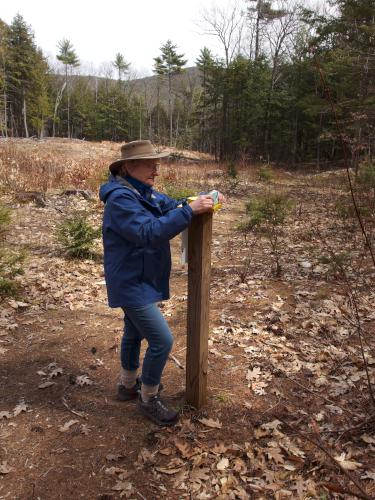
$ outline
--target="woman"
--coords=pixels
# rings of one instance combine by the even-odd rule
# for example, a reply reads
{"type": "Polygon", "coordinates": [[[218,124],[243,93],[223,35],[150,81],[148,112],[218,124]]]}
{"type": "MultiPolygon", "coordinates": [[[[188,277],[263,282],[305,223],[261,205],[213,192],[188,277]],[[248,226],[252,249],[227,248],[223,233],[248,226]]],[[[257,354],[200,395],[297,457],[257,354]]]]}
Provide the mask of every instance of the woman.
{"type": "Polygon", "coordinates": [[[189,205],[185,200],[177,201],[152,189],[158,173],[160,159],[169,154],[156,152],[150,141],[138,140],[121,146],[121,158],[110,165],[111,175],[108,182],[100,188],[100,198],[105,204],[103,225],[104,265],[109,307],[121,307],[124,311],[124,332],[121,345],[121,360],[122,370],[118,387],[118,398],[127,401],[138,397],[138,409],[158,425],[174,425],[178,419],[178,413],[166,405],[161,399],[159,394],[162,387],[160,379],[173,343],[173,336],[156,303],[169,299],[169,279],[171,267],[170,240],[188,226],[193,216],[213,210],[213,201],[210,195],[201,195],[189,205]],[[141,380],[138,377],[140,347],[144,338],[148,344],[143,363],[141,380]]]}

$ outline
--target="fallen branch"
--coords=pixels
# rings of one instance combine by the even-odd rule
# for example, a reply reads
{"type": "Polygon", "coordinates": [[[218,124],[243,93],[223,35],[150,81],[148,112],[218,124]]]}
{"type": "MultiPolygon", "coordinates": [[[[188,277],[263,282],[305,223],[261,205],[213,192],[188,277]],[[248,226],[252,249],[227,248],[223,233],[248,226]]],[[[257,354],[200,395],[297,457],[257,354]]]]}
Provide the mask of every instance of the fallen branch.
{"type": "Polygon", "coordinates": [[[88,418],[83,412],[79,412],[70,408],[64,397],[63,396],[62,401],[63,405],[72,413],[82,418],[86,419],[88,418]]]}
{"type": "Polygon", "coordinates": [[[343,474],[356,486],[360,493],[350,492],[351,494],[363,499],[367,500],[371,500],[374,498],[367,494],[355,477],[352,476],[334,457],[329,450],[328,450],[321,444],[308,436],[305,432],[303,433],[296,428],[291,425],[280,417],[281,416],[276,416],[276,418],[282,422],[286,426],[303,439],[308,441],[323,452],[337,467],[339,467],[343,474]]]}
{"type": "Polygon", "coordinates": [[[177,366],[178,367],[183,370],[185,369],[184,367],[179,361],[176,357],[170,354],[169,357],[169,359],[173,361],[177,366]]]}

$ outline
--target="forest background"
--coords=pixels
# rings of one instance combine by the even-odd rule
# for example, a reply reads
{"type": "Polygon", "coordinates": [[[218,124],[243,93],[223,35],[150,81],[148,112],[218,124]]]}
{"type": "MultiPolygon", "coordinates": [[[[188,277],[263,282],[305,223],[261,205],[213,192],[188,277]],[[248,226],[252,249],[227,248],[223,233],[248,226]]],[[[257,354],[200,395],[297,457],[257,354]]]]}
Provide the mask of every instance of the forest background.
{"type": "Polygon", "coordinates": [[[302,164],[320,167],[340,163],[346,150],[350,152],[352,166],[356,168],[363,157],[371,158],[373,154],[374,131],[375,8],[373,0],[333,0],[320,7],[322,11],[307,9],[292,0],[271,1],[261,0],[247,0],[227,11],[213,8],[203,14],[202,25],[207,32],[218,38],[222,47],[222,55],[216,55],[203,46],[193,68],[185,68],[186,61],[172,40],[168,40],[159,48],[155,47],[154,76],[134,80],[125,52],[115,55],[102,74],[80,75],[79,55],[69,39],[57,41],[56,55],[61,65],[52,67],[35,43],[32,29],[19,13],[9,25],[0,20],[0,134],[4,137],[64,137],[91,140],[128,141],[146,137],[156,143],[211,153],[217,159],[243,158],[278,162],[293,166],[302,164]]]}

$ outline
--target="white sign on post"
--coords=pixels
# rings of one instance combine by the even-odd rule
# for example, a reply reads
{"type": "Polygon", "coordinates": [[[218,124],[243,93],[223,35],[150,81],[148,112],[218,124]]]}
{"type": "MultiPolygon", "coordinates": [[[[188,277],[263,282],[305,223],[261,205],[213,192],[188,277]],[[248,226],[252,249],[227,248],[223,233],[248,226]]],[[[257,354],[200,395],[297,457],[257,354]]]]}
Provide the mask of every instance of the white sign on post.
{"type": "Polygon", "coordinates": [[[182,265],[188,264],[188,228],[186,228],[181,234],[181,254],[180,261],[182,265]]]}

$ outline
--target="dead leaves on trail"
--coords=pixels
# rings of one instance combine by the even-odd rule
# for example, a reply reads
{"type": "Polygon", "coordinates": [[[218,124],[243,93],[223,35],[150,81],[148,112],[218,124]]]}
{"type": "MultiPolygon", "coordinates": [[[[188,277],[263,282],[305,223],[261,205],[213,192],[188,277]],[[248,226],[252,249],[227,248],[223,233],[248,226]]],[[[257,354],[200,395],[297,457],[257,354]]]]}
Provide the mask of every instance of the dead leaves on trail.
{"type": "Polygon", "coordinates": [[[0,421],[3,419],[10,419],[16,417],[23,412],[31,411],[30,406],[26,404],[24,400],[20,400],[20,402],[14,407],[13,412],[7,411],[0,411],[0,421]]]}
{"type": "MultiPolygon", "coordinates": [[[[271,492],[284,491],[283,495],[276,498],[301,498],[305,495],[317,495],[318,487],[311,479],[307,480],[302,476],[305,463],[305,455],[298,438],[292,439],[281,431],[282,422],[275,420],[267,422],[258,428],[259,436],[256,441],[241,443],[221,441],[222,423],[217,419],[207,417],[195,421],[185,418],[170,432],[164,429],[158,431],[158,445],[152,450],[142,449],[135,464],[136,468],[135,474],[149,474],[151,483],[160,489],[159,496],[163,496],[164,489],[180,492],[181,498],[189,495],[198,499],[219,498],[248,499],[255,492],[271,492]],[[211,432],[202,433],[202,426],[209,427],[211,432]]],[[[124,470],[121,466],[105,470],[107,474],[120,475],[115,487],[120,489],[120,476],[124,470]]]]}

